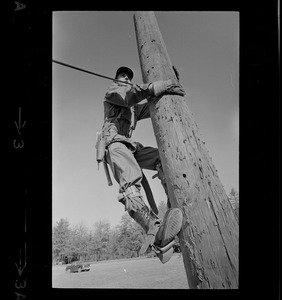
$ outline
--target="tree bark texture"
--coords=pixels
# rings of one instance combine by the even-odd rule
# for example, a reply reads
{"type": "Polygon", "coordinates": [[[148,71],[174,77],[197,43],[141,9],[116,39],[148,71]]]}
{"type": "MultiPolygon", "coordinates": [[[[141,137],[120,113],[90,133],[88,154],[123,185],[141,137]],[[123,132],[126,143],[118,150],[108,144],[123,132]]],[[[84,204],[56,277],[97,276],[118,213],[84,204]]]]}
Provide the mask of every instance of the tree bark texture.
{"type": "MultiPolygon", "coordinates": [[[[179,237],[189,287],[193,289],[217,289],[238,288],[238,240],[239,236],[238,227],[232,208],[199,131],[199,129],[187,104],[187,95],[183,97],[174,95],[165,95],[160,98],[149,100],[149,107],[153,127],[167,184],[169,197],[172,206],[181,208],[184,216],[182,228],[179,237]]],[[[154,12],[134,12],[134,21],[141,69],[144,83],[160,80],[177,79],[175,74],[155,17],[154,12]]]]}

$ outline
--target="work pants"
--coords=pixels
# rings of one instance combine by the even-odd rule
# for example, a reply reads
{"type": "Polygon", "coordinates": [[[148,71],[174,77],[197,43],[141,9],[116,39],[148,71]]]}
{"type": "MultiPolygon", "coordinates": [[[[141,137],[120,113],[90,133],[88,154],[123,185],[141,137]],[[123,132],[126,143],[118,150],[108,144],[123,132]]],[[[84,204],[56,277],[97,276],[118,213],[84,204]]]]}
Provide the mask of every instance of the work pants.
{"type": "Polygon", "coordinates": [[[106,155],[106,159],[112,171],[114,178],[118,182],[120,187],[119,192],[123,193],[129,186],[134,185],[139,189],[141,188],[142,174],[142,170],[140,169],[156,170],[156,164],[160,161],[158,149],[151,147],[144,147],[139,144],[134,152],[123,143],[119,142],[115,142],[110,144],[106,155]]]}

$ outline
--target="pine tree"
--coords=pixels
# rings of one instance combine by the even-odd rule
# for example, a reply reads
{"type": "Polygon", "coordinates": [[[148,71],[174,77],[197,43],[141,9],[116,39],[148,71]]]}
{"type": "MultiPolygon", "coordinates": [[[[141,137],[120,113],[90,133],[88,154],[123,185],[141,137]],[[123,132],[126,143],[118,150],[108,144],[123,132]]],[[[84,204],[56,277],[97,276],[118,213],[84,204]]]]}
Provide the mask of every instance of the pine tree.
{"type": "Polygon", "coordinates": [[[70,232],[69,223],[67,219],[62,219],[62,217],[58,223],[57,221],[57,226],[53,228],[53,232],[52,236],[53,242],[53,259],[57,261],[61,261],[63,260],[65,255],[67,255],[68,251],[68,242],[70,234],[70,232]]]}

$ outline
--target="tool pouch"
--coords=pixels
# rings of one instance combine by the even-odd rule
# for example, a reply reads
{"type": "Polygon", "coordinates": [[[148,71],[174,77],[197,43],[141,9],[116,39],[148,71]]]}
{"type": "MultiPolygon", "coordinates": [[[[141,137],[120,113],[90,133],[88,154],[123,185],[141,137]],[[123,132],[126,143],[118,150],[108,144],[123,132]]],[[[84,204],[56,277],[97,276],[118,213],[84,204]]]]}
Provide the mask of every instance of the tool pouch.
{"type": "Polygon", "coordinates": [[[96,160],[98,163],[98,164],[103,161],[105,154],[105,142],[104,138],[103,138],[101,133],[98,130],[96,138],[96,147],[95,145],[96,151],[96,160]]]}
{"type": "Polygon", "coordinates": [[[106,151],[105,146],[105,140],[102,136],[102,135],[98,130],[96,140],[96,160],[98,164],[98,171],[99,169],[99,163],[103,162],[103,164],[104,168],[108,183],[109,186],[112,186],[113,184],[111,180],[111,179],[107,164],[104,158],[105,156],[106,151]]]}

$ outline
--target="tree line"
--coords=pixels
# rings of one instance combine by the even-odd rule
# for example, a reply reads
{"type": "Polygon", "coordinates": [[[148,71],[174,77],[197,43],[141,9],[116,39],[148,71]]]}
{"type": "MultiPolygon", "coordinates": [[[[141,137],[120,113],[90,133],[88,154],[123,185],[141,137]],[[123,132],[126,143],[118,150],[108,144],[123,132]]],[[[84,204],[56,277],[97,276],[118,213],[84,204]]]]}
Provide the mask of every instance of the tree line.
{"type": "MultiPolygon", "coordinates": [[[[88,261],[96,261],[114,259],[138,257],[140,249],[145,237],[144,232],[140,225],[133,220],[127,213],[124,213],[119,224],[112,229],[109,221],[101,220],[95,223],[94,224],[93,228],[89,228],[81,223],[72,228],[67,219],[60,219],[52,229],[52,256],[54,264],[63,263],[69,263],[75,260],[88,261]]],[[[239,220],[239,193],[232,189],[229,198],[235,213],[237,221],[239,220]]],[[[162,219],[167,209],[165,200],[158,205],[159,215],[162,219]]],[[[178,240],[176,238],[176,244],[175,249],[180,249],[178,240]]]]}

